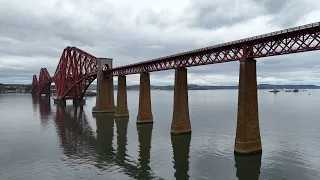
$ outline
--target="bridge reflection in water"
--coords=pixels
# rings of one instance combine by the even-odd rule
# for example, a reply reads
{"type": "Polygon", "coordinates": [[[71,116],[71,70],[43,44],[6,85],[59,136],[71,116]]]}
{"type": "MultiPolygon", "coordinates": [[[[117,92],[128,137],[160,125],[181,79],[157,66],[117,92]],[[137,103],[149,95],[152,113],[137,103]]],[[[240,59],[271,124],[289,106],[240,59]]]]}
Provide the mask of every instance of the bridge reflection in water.
{"type": "MultiPolygon", "coordinates": [[[[127,151],[127,134],[129,117],[114,117],[114,113],[98,114],[94,115],[96,123],[96,132],[90,125],[83,106],[56,106],[56,112],[52,113],[50,97],[33,97],[32,100],[35,114],[36,112],[35,107],[38,105],[42,125],[46,125],[50,119],[54,119],[57,134],[59,138],[60,146],[66,158],[61,158],[64,162],[72,167],[79,164],[88,164],[93,165],[99,169],[103,170],[107,170],[117,165],[120,169],[119,171],[134,179],[164,179],[155,175],[154,170],[150,166],[150,158],[153,124],[147,124],[137,125],[137,130],[139,145],[139,158],[136,160],[132,160],[127,151]],[[114,149],[114,123],[116,126],[116,133],[117,147],[114,149]]],[[[189,159],[191,139],[191,133],[178,136],[172,135],[171,140],[173,151],[173,167],[175,171],[174,176],[178,180],[190,179],[189,173],[189,159]]],[[[236,175],[239,180],[254,180],[259,179],[261,163],[261,159],[262,153],[250,156],[234,156],[236,171],[236,175]]]]}
{"type": "Polygon", "coordinates": [[[39,108],[41,123],[41,125],[45,127],[46,126],[47,126],[51,117],[51,99],[49,97],[41,96],[38,98],[39,104],[39,108]]]}

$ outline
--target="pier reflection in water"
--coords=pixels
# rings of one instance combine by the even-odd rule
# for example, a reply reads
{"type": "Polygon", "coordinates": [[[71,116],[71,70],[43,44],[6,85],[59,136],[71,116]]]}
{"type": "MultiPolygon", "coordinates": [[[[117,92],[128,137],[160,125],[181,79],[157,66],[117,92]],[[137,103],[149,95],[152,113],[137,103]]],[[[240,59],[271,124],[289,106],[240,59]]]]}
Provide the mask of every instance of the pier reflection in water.
{"type": "MultiPolygon", "coordinates": [[[[54,116],[56,131],[58,135],[61,148],[65,157],[60,159],[65,163],[71,167],[81,164],[92,165],[104,172],[116,168],[120,172],[134,179],[164,179],[156,176],[153,170],[150,166],[152,142],[152,138],[153,124],[147,124],[137,125],[136,129],[138,137],[138,153],[139,157],[135,160],[129,157],[130,152],[127,151],[128,140],[127,137],[129,118],[125,117],[120,118],[116,117],[111,113],[92,115],[96,125],[96,131],[89,122],[83,106],[56,106],[56,112],[52,113],[51,101],[49,97],[33,97],[33,106],[38,105],[41,123],[44,127],[48,122],[48,120],[54,116]],[[116,132],[116,139],[117,145],[114,149],[114,132],[116,132]]],[[[189,158],[191,139],[191,134],[176,136],[171,136],[171,141],[173,152],[173,160],[174,178],[180,180],[190,179],[189,170],[189,158]]],[[[261,153],[253,156],[235,156],[236,175],[239,180],[255,180],[259,178],[261,163],[261,153]]]]}
{"type": "Polygon", "coordinates": [[[237,108],[237,91],[220,91],[192,91],[190,96],[192,109],[191,115],[193,131],[191,136],[170,137],[171,113],[163,113],[172,111],[172,92],[164,91],[153,91],[154,124],[150,126],[137,127],[135,114],[138,106],[138,92],[130,91],[128,98],[130,114],[130,118],[118,119],[106,114],[93,117],[91,110],[92,106],[96,103],[95,98],[88,98],[85,106],[74,107],[69,100],[66,107],[55,106],[52,100],[47,97],[30,96],[29,94],[0,94],[1,125],[0,130],[0,179],[114,179],[118,180],[137,179],[248,179],[320,179],[319,148],[319,113],[316,109],[320,104],[320,90],[314,91],[312,97],[302,94],[283,94],[276,98],[267,91],[259,91],[261,109],[260,118],[264,150],[263,155],[240,157],[233,154],[236,112],[237,108]],[[293,98],[300,103],[291,103],[293,98]]]}
{"type": "Polygon", "coordinates": [[[39,103],[39,110],[40,114],[41,124],[43,127],[47,126],[49,121],[51,117],[51,101],[50,97],[45,96],[41,96],[35,101],[39,103]]]}
{"type": "Polygon", "coordinates": [[[122,165],[124,164],[127,159],[125,158],[128,156],[127,153],[127,132],[129,119],[128,117],[124,117],[122,118],[118,117],[115,119],[117,130],[117,159],[119,164],[122,165]]]}
{"type": "Polygon", "coordinates": [[[151,178],[155,178],[154,177],[152,174],[150,166],[149,167],[150,160],[151,140],[153,127],[153,123],[149,124],[147,124],[137,125],[138,136],[139,142],[139,166],[141,171],[139,173],[139,177],[144,178],[142,179],[147,179],[147,177],[151,178]]]}
{"type": "Polygon", "coordinates": [[[174,176],[178,179],[180,180],[189,179],[190,176],[188,175],[189,167],[189,155],[191,138],[191,134],[183,134],[185,135],[175,136],[171,136],[171,140],[173,149],[173,156],[174,162],[173,160],[175,172],[174,176]]]}
{"type": "Polygon", "coordinates": [[[235,155],[235,164],[236,170],[237,168],[236,174],[239,180],[257,180],[259,179],[261,164],[262,153],[258,153],[258,154],[247,156],[243,156],[235,155]]]}
{"type": "Polygon", "coordinates": [[[113,161],[116,156],[115,149],[113,148],[114,128],[114,118],[113,114],[100,114],[102,115],[97,115],[95,116],[97,129],[96,130],[96,136],[95,149],[97,156],[97,162],[96,166],[101,169],[104,169],[111,165],[117,163],[113,161]]]}
{"type": "Polygon", "coordinates": [[[149,166],[150,160],[152,125],[142,125],[137,127],[139,142],[139,157],[137,162],[126,157],[128,157],[126,146],[127,146],[127,140],[128,118],[114,118],[114,114],[110,113],[94,115],[94,118],[96,122],[96,134],[92,129],[87,120],[87,117],[82,106],[78,107],[70,106],[57,106],[55,122],[60,139],[60,145],[62,148],[64,154],[69,158],[63,159],[68,165],[74,166],[80,163],[89,164],[93,165],[101,170],[109,170],[117,166],[119,171],[135,179],[152,179],[156,177],[149,166]],[[114,132],[114,124],[116,124],[117,140],[117,148],[113,148],[114,132]]]}
{"type": "Polygon", "coordinates": [[[32,95],[32,101],[33,113],[36,114],[37,112],[38,106],[37,108],[38,102],[38,98],[40,98],[36,95],[32,95]]]}

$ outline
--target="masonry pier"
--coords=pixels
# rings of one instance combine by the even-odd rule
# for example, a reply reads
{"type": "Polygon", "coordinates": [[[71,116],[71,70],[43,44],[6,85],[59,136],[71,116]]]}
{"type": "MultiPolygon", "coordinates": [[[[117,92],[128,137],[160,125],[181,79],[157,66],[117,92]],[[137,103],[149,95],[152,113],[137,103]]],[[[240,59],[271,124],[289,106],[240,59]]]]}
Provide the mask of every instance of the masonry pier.
{"type": "Polygon", "coordinates": [[[171,134],[175,135],[192,133],[191,132],[191,125],[189,116],[188,95],[187,71],[187,69],[185,68],[176,68],[175,71],[174,92],[173,118],[171,125],[171,134]]]}
{"type": "Polygon", "coordinates": [[[153,118],[151,105],[151,101],[150,82],[150,73],[148,72],[143,72],[141,73],[140,74],[140,78],[139,97],[139,108],[137,118],[137,124],[152,123],[153,123],[153,118]]]}
{"type": "Polygon", "coordinates": [[[241,59],[240,62],[239,83],[238,104],[238,109],[237,126],[235,142],[234,153],[241,155],[248,155],[256,153],[261,153],[262,149],[260,133],[259,125],[258,108],[257,82],[256,75],[256,59],[241,59]]]}
{"type": "Polygon", "coordinates": [[[115,116],[118,117],[128,117],[129,115],[128,107],[127,102],[127,97],[126,80],[126,76],[118,76],[118,85],[117,102],[116,111],[115,116]]]}
{"type": "Polygon", "coordinates": [[[112,59],[108,58],[97,58],[97,88],[96,105],[97,106],[93,107],[92,113],[115,113],[114,98],[113,81],[113,77],[104,77],[103,71],[105,67],[112,68],[112,59]]]}

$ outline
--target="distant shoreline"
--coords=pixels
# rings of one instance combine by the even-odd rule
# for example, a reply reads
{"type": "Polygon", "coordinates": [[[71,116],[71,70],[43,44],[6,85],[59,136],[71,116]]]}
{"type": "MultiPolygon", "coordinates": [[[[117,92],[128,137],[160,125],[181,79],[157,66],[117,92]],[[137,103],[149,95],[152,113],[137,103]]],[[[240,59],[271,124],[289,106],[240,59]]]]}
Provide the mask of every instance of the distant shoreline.
{"type": "MultiPolygon", "coordinates": [[[[31,91],[31,85],[25,84],[1,84],[0,82],[0,93],[30,93],[31,91]]],[[[320,86],[312,85],[282,85],[264,84],[260,84],[256,87],[260,90],[263,89],[286,89],[290,90],[297,89],[320,89],[320,86]]],[[[201,85],[189,84],[188,86],[188,90],[221,90],[238,89],[238,86],[211,86],[201,85]]],[[[174,90],[174,86],[172,85],[161,86],[151,85],[151,89],[154,90],[174,90]]],[[[128,85],[126,90],[139,90],[139,85],[128,85]]],[[[92,91],[96,90],[96,86],[97,85],[93,84],[88,88],[88,91],[92,91]]],[[[53,84],[51,87],[52,92],[56,91],[55,90],[55,86],[53,84]]],[[[117,89],[117,85],[115,85],[114,87],[115,91],[117,89]]]]}
{"type": "MultiPolygon", "coordinates": [[[[260,84],[256,87],[259,89],[320,89],[320,86],[312,85],[280,85],[264,84],[260,84]]],[[[188,90],[223,90],[234,89],[238,89],[238,86],[205,86],[189,84],[188,86],[188,90]]],[[[169,86],[157,86],[151,85],[151,89],[154,90],[174,90],[174,86],[173,85],[169,86]]],[[[132,86],[127,86],[127,90],[139,90],[139,85],[130,85],[132,86]]],[[[91,90],[95,90],[95,86],[88,88],[91,90]]],[[[117,89],[117,86],[115,86],[114,89],[117,89]]]]}

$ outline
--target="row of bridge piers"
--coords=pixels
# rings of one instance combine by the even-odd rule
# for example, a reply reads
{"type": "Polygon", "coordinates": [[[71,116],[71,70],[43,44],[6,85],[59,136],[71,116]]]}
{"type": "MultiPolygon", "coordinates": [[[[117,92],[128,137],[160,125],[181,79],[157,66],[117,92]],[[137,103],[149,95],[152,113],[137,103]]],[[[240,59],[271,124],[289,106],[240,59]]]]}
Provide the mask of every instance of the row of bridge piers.
{"type": "MultiPolygon", "coordinates": [[[[238,110],[236,136],[235,140],[234,153],[242,155],[248,155],[262,152],[262,148],[259,125],[258,108],[257,83],[256,76],[256,60],[252,59],[242,59],[240,61],[238,105],[238,110]]],[[[115,117],[128,117],[129,115],[127,100],[126,77],[125,75],[118,76],[118,83],[117,104],[115,107],[114,102],[113,77],[104,77],[102,69],[98,65],[97,82],[97,94],[96,105],[93,109],[92,113],[115,113],[115,117]]],[[[173,113],[171,125],[171,134],[176,135],[187,134],[191,133],[191,125],[189,113],[187,68],[183,67],[175,68],[174,93],[174,98],[173,113]]],[[[139,106],[136,123],[139,124],[153,123],[153,117],[151,103],[150,74],[149,72],[140,72],[140,78],[139,101],[139,106]]]]}

